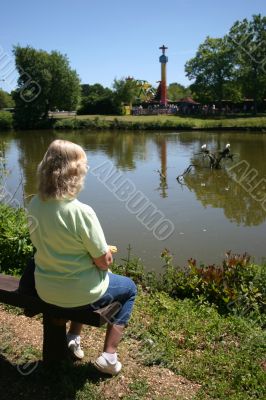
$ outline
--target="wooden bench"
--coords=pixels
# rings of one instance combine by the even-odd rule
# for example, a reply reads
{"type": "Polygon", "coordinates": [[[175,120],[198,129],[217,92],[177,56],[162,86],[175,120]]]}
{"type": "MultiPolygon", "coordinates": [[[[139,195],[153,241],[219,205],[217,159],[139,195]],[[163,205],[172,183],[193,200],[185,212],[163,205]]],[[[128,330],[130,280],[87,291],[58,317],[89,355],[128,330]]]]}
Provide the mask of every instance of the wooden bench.
{"type": "Polygon", "coordinates": [[[66,360],[70,357],[66,339],[66,322],[69,320],[82,323],[88,325],[99,327],[112,320],[112,317],[117,313],[120,308],[119,302],[114,302],[107,306],[97,310],[91,311],[79,309],[63,308],[46,303],[37,297],[22,294],[18,292],[19,280],[18,278],[7,275],[0,274],[0,303],[16,306],[24,309],[24,314],[30,317],[42,313],[43,315],[43,362],[47,363],[66,360]]]}

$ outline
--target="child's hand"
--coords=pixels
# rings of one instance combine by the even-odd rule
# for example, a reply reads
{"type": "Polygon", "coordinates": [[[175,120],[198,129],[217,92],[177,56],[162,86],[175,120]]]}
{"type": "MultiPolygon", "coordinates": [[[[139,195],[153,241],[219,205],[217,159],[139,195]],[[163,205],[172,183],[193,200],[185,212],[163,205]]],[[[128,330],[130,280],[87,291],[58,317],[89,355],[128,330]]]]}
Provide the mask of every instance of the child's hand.
{"type": "MultiPolygon", "coordinates": [[[[118,253],[116,252],[118,251],[116,246],[110,245],[109,244],[109,249],[112,254],[114,253],[118,253]]],[[[111,269],[108,269],[108,272],[112,273],[111,269]]]]}
{"type": "Polygon", "coordinates": [[[110,245],[109,244],[109,249],[111,253],[117,253],[117,251],[118,251],[116,246],[110,245]]]}

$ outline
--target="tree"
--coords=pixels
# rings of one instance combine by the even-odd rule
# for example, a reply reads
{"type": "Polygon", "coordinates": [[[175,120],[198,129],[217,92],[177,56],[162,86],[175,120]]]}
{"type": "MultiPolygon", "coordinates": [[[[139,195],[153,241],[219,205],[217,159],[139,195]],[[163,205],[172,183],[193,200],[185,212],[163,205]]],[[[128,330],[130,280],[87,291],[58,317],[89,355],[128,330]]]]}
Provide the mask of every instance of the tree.
{"type": "Polygon", "coordinates": [[[248,98],[254,98],[254,111],[256,114],[258,101],[262,101],[266,94],[266,17],[262,17],[259,13],[259,15],[254,15],[251,21],[245,19],[241,21],[236,21],[230,30],[226,38],[229,46],[231,46],[231,50],[235,56],[235,62],[237,66],[236,70],[238,79],[241,83],[243,95],[248,98]]]}
{"type": "Polygon", "coordinates": [[[227,91],[227,98],[230,94],[230,85],[233,81],[234,77],[234,55],[231,48],[227,45],[227,41],[221,38],[213,38],[207,37],[206,39],[199,47],[195,57],[188,61],[185,66],[186,75],[187,75],[189,79],[195,79],[195,82],[190,87],[192,91],[196,94],[198,101],[207,102],[218,100],[220,103],[227,91]]]}
{"type": "Polygon", "coordinates": [[[80,82],[76,71],[71,69],[67,57],[56,51],[49,53],[42,50],[37,50],[31,47],[24,47],[16,46],[13,51],[15,56],[15,62],[17,70],[19,74],[18,81],[18,89],[14,92],[15,108],[15,120],[18,126],[22,128],[30,128],[35,126],[42,120],[46,120],[48,116],[48,111],[56,109],[73,110],[77,108],[80,95],[80,82]]]}
{"type": "Polygon", "coordinates": [[[167,91],[168,95],[168,99],[171,101],[177,101],[181,99],[182,98],[191,96],[191,90],[180,84],[175,82],[176,83],[173,83],[169,84],[167,91]]]}
{"type": "Polygon", "coordinates": [[[117,111],[116,107],[114,103],[114,95],[111,89],[103,87],[101,84],[97,83],[92,85],[86,84],[81,85],[81,105],[77,113],[84,115],[85,114],[115,114],[117,111]]]}
{"type": "Polygon", "coordinates": [[[92,99],[96,99],[96,100],[102,97],[104,97],[111,94],[112,93],[111,89],[105,87],[98,83],[96,83],[92,85],[88,84],[82,84],[81,87],[81,96],[84,98],[89,97],[92,99]]]}
{"type": "Polygon", "coordinates": [[[50,94],[48,100],[48,106],[49,110],[56,109],[72,110],[76,110],[79,103],[80,97],[80,80],[76,71],[70,68],[69,61],[65,54],[63,55],[56,51],[52,51],[50,55],[50,72],[52,77],[50,89],[50,94]]]}
{"type": "Polygon", "coordinates": [[[140,90],[138,83],[135,79],[131,78],[123,78],[119,80],[115,79],[113,85],[115,97],[115,101],[120,105],[118,106],[126,105],[130,105],[131,107],[133,102],[134,103],[138,98],[140,90]]]}
{"type": "Polygon", "coordinates": [[[10,108],[14,107],[14,102],[11,95],[7,92],[3,91],[5,90],[0,89],[0,109],[5,108],[10,108]]]}

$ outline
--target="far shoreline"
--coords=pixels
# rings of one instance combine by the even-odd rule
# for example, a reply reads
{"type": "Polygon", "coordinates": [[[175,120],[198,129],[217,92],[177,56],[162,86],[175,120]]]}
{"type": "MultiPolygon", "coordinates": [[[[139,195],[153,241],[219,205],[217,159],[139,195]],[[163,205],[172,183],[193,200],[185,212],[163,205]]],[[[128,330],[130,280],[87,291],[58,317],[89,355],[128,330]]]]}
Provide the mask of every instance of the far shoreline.
{"type": "Polygon", "coordinates": [[[81,115],[73,116],[73,114],[68,116],[68,112],[59,117],[54,117],[44,120],[40,120],[38,124],[31,127],[26,127],[23,129],[13,123],[12,113],[0,111],[0,132],[11,130],[19,131],[26,130],[92,130],[113,130],[136,131],[190,131],[240,131],[266,133],[266,115],[250,116],[243,115],[237,116],[190,116],[168,115],[150,115],[144,116],[120,115],[81,115]]]}

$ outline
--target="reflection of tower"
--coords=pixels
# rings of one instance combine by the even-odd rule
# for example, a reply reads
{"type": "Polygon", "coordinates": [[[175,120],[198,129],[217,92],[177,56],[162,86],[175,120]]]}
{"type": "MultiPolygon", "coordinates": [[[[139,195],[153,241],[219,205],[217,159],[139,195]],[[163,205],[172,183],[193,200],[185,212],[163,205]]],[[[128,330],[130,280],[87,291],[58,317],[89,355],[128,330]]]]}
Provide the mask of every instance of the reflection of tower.
{"type": "Polygon", "coordinates": [[[166,142],[164,139],[161,143],[161,172],[165,177],[166,179],[167,175],[166,177],[167,171],[166,173],[167,166],[166,168],[167,160],[167,151],[166,142]]]}
{"type": "Polygon", "coordinates": [[[159,48],[162,50],[162,54],[159,59],[159,60],[161,64],[161,91],[160,104],[166,106],[167,104],[167,95],[166,76],[166,65],[168,61],[168,57],[165,54],[166,49],[169,49],[163,45],[159,48]]]}
{"type": "Polygon", "coordinates": [[[168,187],[167,182],[167,144],[165,138],[160,138],[160,136],[157,140],[157,145],[159,149],[160,158],[161,162],[161,170],[157,170],[160,176],[160,181],[161,197],[165,198],[166,196],[167,198],[167,191],[168,187]]]}

